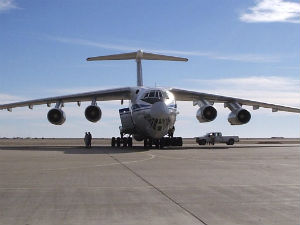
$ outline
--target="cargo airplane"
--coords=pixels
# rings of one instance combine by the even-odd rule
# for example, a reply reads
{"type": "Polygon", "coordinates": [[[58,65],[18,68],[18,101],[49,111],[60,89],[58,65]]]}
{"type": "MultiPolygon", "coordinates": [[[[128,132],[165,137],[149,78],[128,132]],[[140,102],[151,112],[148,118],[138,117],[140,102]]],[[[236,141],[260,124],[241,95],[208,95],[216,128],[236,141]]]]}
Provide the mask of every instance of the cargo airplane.
{"type": "Polygon", "coordinates": [[[188,61],[188,59],[184,58],[143,52],[141,49],[136,52],[87,58],[87,61],[104,60],[127,60],[132,59],[136,61],[137,65],[137,86],[133,87],[125,87],[68,95],[45,98],[0,105],[1,110],[5,109],[11,112],[12,108],[28,106],[31,110],[34,105],[46,104],[49,108],[54,103],[54,108],[50,109],[47,115],[48,121],[55,125],[62,125],[66,119],[66,115],[62,109],[65,103],[74,102],[79,106],[84,101],[90,101],[91,103],[85,110],[85,115],[86,119],[93,123],[98,122],[101,118],[102,112],[97,103],[103,101],[120,100],[122,105],[124,100],[130,100],[129,106],[119,110],[121,122],[120,131],[120,137],[111,139],[111,146],[125,146],[132,147],[132,137],[138,141],[144,141],[144,147],[150,147],[154,144],[156,147],[173,146],[182,146],[182,137],[173,137],[175,127],[175,123],[178,112],[176,101],[192,101],[193,105],[199,107],[196,113],[196,117],[200,123],[213,121],[217,116],[217,110],[213,107],[214,103],[223,103],[225,107],[231,111],[228,117],[228,122],[232,125],[240,125],[248,123],[251,118],[250,112],[242,107],[243,105],[252,106],[254,111],[261,108],[271,108],[272,112],[283,111],[296,113],[300,113],[300,109],[250,100],[224,96],[173,88],[147,87],[143,86],[142,65],[142,60],[158,60],[181,61],[188,61]]]}

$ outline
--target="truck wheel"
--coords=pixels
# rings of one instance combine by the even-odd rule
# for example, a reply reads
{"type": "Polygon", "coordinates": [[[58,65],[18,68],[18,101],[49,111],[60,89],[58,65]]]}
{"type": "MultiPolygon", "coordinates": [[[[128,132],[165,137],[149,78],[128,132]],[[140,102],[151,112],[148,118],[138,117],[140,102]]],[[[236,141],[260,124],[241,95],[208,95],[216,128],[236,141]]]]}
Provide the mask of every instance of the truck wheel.
{"type": "Polygon", "coordinates": [[[234,139],[230,139],[227,143],[227,145],[233,145],[234,143],[234,139]]]}
{"type": "Polygon", "coordinates": [[[205,145],[206,144],[206,140],[204,139],[199,141],[199,145],[205,145]]]}

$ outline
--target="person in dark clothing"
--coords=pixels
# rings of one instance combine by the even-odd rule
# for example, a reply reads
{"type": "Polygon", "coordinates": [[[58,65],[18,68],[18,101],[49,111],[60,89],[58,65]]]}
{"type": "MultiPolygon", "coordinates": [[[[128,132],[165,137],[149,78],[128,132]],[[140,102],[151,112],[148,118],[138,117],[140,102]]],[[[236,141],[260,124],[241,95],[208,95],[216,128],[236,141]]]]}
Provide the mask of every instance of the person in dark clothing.
{"type": "Polygon", "coordinates": [[[91,148],[92,136],[90,132],[88,132],[88,147],[91,148]]]}
{"type": "Polygon", "coordinates": [[[88,134],[89,133],[85,132],[84,143],[85,143],[85,147],[88,148],[88,134]]]}

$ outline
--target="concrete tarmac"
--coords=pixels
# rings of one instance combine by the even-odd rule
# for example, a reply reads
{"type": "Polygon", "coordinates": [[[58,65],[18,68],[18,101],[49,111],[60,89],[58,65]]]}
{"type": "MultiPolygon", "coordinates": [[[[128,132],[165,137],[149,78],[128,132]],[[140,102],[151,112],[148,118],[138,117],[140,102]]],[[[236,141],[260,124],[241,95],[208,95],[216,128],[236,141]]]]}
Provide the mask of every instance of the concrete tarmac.
{"type": "Polygon", "coordinates": [[[300,176],[299,163],[300,149],[298,144],[261,144],[257,145],[245,144],[238,144],[233,146],[219,145],[212,147],[189,144],[181,148],[156,149],[146,150],[141,147],[136,147],[132,149],[118,149],[109,147],[104,144],[88,149],[78,146],[67,145],[63,146],[41,144],[22,146],[11,143],[6,145],[0,143],[0,225],[98,225],[120,225],[209,224],[219,225],[236,224],[296,225],[300,223],[300,176]]]}

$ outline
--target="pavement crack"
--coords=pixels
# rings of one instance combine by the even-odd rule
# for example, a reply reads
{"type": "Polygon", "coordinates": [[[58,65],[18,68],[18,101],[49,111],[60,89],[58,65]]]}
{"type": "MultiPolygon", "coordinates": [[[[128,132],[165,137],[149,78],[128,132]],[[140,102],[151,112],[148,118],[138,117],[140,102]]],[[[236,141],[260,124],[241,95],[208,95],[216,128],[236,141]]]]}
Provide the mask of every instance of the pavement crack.
{"type": "Polygon", "coordinates": [[[158,187],[153,184],[147,180],[142,176],[125,164],[112,155],[109,155],[110,157],[132,173],[137,177],[160,193],[162,195],[168,199],[170,201],[179,207],[187,213],[203,224],[205,225],[209,225],[206,222],[191,211],[178,202],[174,199],[172,198],[162,190],[158,187]]]}

